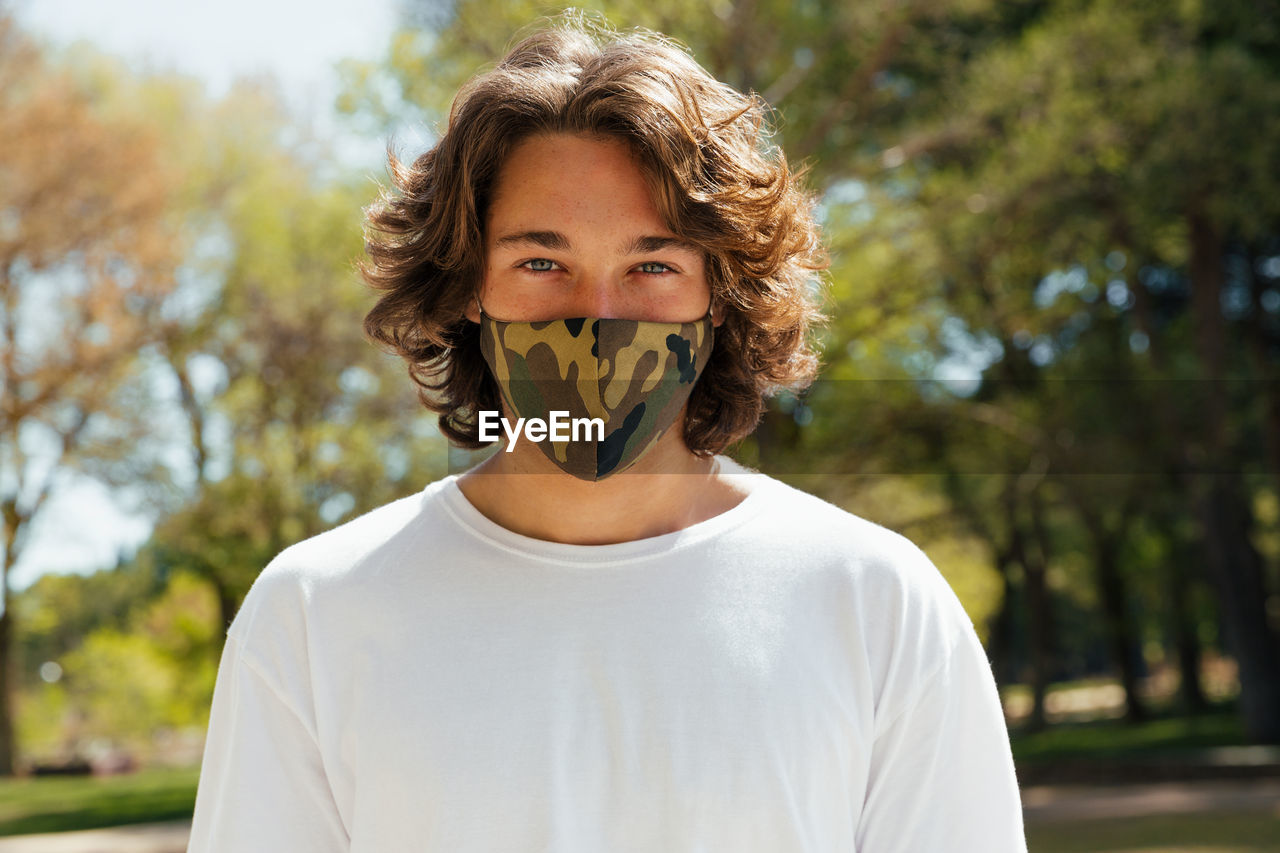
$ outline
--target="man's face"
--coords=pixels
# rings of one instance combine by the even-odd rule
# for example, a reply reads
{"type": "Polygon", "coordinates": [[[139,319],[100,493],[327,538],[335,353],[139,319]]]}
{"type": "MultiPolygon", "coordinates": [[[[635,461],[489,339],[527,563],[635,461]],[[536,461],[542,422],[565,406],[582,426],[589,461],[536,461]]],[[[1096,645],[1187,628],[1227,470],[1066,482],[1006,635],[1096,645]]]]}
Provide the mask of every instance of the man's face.
{"type": "MultiPolygon", "coordinates": [[[[527,138],[515,148],[499,171],[486,223],[486,268],[480,296],[485,313],[499,320],[537,321],[579,317],[592,317],[674,322],[694,321],[707,313],[710,295],[702,252],[672,234],[656,211],[641,171],[625,144],[615,139],[551,133],[527,138]]],[[[474,302],[466,312],[472,321],[480,321],[474,302]]]]}

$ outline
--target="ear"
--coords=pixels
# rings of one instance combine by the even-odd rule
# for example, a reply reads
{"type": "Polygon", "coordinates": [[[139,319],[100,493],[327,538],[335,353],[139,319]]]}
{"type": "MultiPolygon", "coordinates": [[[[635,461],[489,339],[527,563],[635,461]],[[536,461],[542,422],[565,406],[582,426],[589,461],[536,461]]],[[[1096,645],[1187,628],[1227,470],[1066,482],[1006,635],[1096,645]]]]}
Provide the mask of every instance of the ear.
{"type": "Polygon", "coordinates": [[[725,311],[722,303],[714,299],[710,310],[713,327],[718,328],[724,322],[725,316],[725,311]]]}
{"type": "Polygon", "coordinates": [[[481,316],[479,309],[479,303],[474,295],[468,302],[464,313],[467,319],[474,323],[480,324],[481,316]]]}

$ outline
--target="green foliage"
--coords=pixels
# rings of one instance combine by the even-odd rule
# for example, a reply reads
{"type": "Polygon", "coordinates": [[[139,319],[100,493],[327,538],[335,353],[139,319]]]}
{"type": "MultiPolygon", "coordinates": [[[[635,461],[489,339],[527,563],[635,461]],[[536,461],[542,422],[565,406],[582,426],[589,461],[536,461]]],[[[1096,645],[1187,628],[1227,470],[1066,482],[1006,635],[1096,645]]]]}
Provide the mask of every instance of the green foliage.
{"type": "Polygon", "coordinates": [[[823,186],[858,174],[869,167],[864,158],[877,155],[881,124],[896,125],[903,117],[902,103],[910,90],[929,100],[938,93],[931,83],[949,77],[975,41],[990,37],[983,28],[995,14],[1022,15],[1037,2],[1010,4],[1007,14],[988,0],[953,0],[925,3],[849,3],[836,0],[688,3],[671,0],[585,2],[572,11],[550,2],[505,3],[485,0],[439,3],[434,0],[412,0],[403,4],[405,27],[394,36],[382,63],[348,62],[344,67],[345,88],[338,105],[362,126],[386,133],[414,122],[438,128],[459,85],[476,72],[496,62],[519,35],[561,14],[603,22],[623,30],[642,26],[662,33],[687,46],[712,74],[743,91],[759,91],[778,111],[778,139],[796,162],[809,161],[823,186]],[[886,75],[888,62],[900,56],[910,67],[913,79],[886,75]]]}
{"type": "Polygon", "coordinates": [[[159,649],[145,636],[106,629],[92,633],[81,647],[66,656],[64,669],[69,697],[79,718],[75,727],[80,738],[106,737],[123,738],[153,731],[164,722],[166,704],[176,685],[176,672],[159,649]]]}
{"type": "Polygon", "coordinates": [[[83,576],[74,574],[45,574],[13,598],[13,604],[18,631],[16,639],[16,660],[20,687],[29,687],[37,682],[39,667],[45,662],[56,661],[79,645],[86,636],[98,629],[125,629],[130,611],[138,602],[147,600],[159,592],[153,581],[128,565],[83,576]]]}
{"type": "MultiPolygon", "coordinates": [[[[130,749],[137,758],[151,757],[155,732],[205,726],[207,719],[220,649],[221,633],[218,629],[218,604],[207,582],[189,572],[175,572],[157,597],[135,600],[125,620],[104,621],[76,639],[75,646],[51,660],[60,665],[60,678],[48,684],[33,678],[21,695],[18,718],[21,740],[30,759],[57,760],[86,755],[90,744],[97,740],[130,749]]],[[[117,571],[115,595],[131,592],[128,572],[117,571]]],[[[106,583],[68,578],[63,587],[80,586],[81,592],[106,583]]],[[[77,596],[64,594],[61,598],[74,600],[77,596]]],[[[62,636],[71,638],[69,625],[62,636]]]]}
{"type": "Polygon", "coordinates": [[[73,756],[77,747],[75,733],[68,726],[77,713],[70,701],[65,686],[59,683],[36,682],[17,691],[15,698],[15,721],[16,739],[21,748],[21,754],[30,762],[50,760],[59,761],[73,756]]]}
{"type": "Polygon", "coordinates": [[[354,269],[363,251],[361,210],[376,190],[367,180],[332,173],[322,143],[298,133],[298,124],[270,87],[244,82],[217,103],[189,102],[171,113],[173,146],[194,152],[180,211],[204,249],[192,255],[186,331],[171,340],[164,354],[177,388],[190,437],[191,486],[176,498],[144,555],[159,575],[186,568],[206,578],[218,593],[223,629],[258,571],[285,546],[387,501],[416,490],[445,467],[445,445],[417,403],[400,361],[378,353],[364,338],[360,320],[373,302],[354,269]]]}

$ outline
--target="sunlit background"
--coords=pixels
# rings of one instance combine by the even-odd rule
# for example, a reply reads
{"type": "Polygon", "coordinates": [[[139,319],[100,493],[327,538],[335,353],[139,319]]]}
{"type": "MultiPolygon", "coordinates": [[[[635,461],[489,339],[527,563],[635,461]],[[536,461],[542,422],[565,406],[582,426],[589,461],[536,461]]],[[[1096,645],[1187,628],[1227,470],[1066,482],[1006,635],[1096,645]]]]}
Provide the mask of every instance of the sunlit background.
{"type": "MultiPolygon", "coordinates": [[[[807,175],[830,248],[823,378],[805,396],[780,396],[737,457],[909,536],[926,550],[959,595],[985,644],[1006,705],[1033,850],[1280,850],[1280,17],[1275,4],[1096,0],[822,0],[616,3],[591,4],[617,26],[648,25],[684,41],[713,74],[777,107],[772,138],[807,175]]],[[[427,148],[457,87],[551,5],[470,0],[173,3],[156,0],[0,2],[0,471],[5,597],[0,629],[0,774],[0,835],[172,820],[189,817],[222,635],[258,571],[282,548],[422,486],[462,464],[417,405],[402,366],[364,341],[360,321],[371,302],[353,267],[361,254],[361,213],[384,183],[387,140],[408,157],[427,148]]]]}
{"type": "MultiPolygon", "coordinates": [[[[328,0],[308,4],[238,0],[215,4],[130,0],[102,3],[79,0],[19,0],[10,8],[29,35],[70,56],[87,52],[104,52],[124,62],[137,73],[190,75],[212,97],[224,97],[237,79],[270,78],[299,120],[313,124],[334,142],[336,156],[352,168],[380,174],[385,144],[378,136],[360,133],[338,121],[333,107],[340,85],[335,65],[344,58],[378,59],[396,24],[395,0],[372,0],[361,4],[328,0]]],[[[97,481],[86,479],[64,485],[35,523],[30,542],[9,581],[16,588],[24,588],[45,571],[91,571],[113,563],[122,549],[129,554],[151,534],[150,513],[130,513],[97,481]]]]}

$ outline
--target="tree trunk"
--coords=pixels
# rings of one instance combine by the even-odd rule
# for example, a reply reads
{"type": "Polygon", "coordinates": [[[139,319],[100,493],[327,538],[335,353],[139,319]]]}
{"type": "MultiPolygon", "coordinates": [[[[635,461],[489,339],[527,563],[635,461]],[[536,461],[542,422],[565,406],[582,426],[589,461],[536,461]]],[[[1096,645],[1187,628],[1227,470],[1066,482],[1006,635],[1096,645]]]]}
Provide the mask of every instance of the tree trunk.
{"type": "Polygon", "coordinates": [[[1225,635],[1236,655],[1240,684],[1240,707],[1247,736],[1255,742],[1280,743],[1280,641],[1268,623],[1262,561],[1249,537],[1253,521],[1239,473],[1234,471],[1228,438],[1228,402],[1225,390],[1225,332],[1221,306],[1223,279],[1223,239],[1217,228],[1199,209],[1193,209],[1188,216],[1191,254],[1189,266],[1192,307],[1197,352],[1203,372],[1201,397],[1204,427],[1200,451],[1204,473],[1197,477],[1196,506],[1204,535],[1210,579],[1222,607],[1225,635]]]}
{"type": "MultiPolygon", "coordinates": [[[[1273,342],[1269,338],[1262,319],[1266,310],[1263,305],[1264,284],[1257,273],[1256,265],[1259,253],[1246,245],[1245,252],[1249,280],[1252,310],[1245,324],[1245,331],[1264,403],[1262,436],[1266,453],[1266,462],[1271,475],[1280,487],[1280,375],[1273,366],[1270,353],[1273,342]]],[[[1271,594],[1280,594],[1278,590],[1272,590],[1271,594]]]]}
{"type": "Polygon", "coordinates": [[[1127,604],[1127,593],[1119,563],[1120,535],[1104,529],[1100,518],[1085,521],[1093,543],[1095,576],[1101,598],[1106,635],[1111,658],[1119,668],[1126,705],[1125,719],[1132,723],[1140,723],[1150,718],[1138,689],[1139,676],[1135,662],[1135,638],[1127,604]]]}
{"type": "Polygon", "coordinates": [[[1275,634],[1267,622],[1261,558],[1249,539],[1252,516],[1239,490],[1238,478],[1216,473],[1207,475],[1208,483],[1199,501],[1201,518],[1206,530],[1207,563],[1224,612],[1224,633],[1237,662],[1240,685],[1240,707],[1246,734],[1253,742],[1280,743],[1280,655],[1275,634]]]}
{"type": "Polygon", "coordinates": [[[13,655],[11,639],[11,612],[8,599],[8,591],[6,585],[5,596],[6,601],[4,614],[0,614],[0,777],[13,776],[16,770],[16,763],[13,712],[13,676],[12,667],[13,655]]]}
{"type": "MultiPolygon", "coordinates": [[[[1135,275],[1131,290],[1135,297],[1135,317],[1140,330],[1147,336],[1151,365],[1156,375],[1152,405],[1157,421],[1168,434],[1168,445],[1172,451],[1166,460],[1163,475],[1168,496],[1179,496],[1191,494],[1186,455],[1189,445],[1170,389],[1179,385],[1170,378],[1164,342],[1156,327],[1150,293],[1139,275],[1135,275]]],[[[1200,714],[1208,710],[1208,702],[1203,691],[1201,676],[1202,653],[1196,626],[1190,607],[1188,592],[1196,574],[1188,565],[1187,555],[1195,552],[1195,548],[1184,549],[1181,542],[1171,542],[1174,554],[1167,567],[1171,615],[1172,640],[1180,676],[1179,689],[1183,711],[1188,714],[1200,714]]],[[[1138,256],[1127,238],[1122,244],[1128,253],[1138,256]]],[[[1144,263],[1139,260],[1134,269],[1141,270],[1144,263]]],[[[1166,529],[1175,530],[1172,518],[1166,529]]]]}
{"type": "Polygon", "coordinates": [[[1035,544],[1035,558],[1028,560],[1027,590],[1028,594],[1028,608],[1030,619],[1029,634],[1033,663],[1035,704],[1041,725],[1045,725],[1044,705],[1048,687],[1052,684],[1057,656],[1056,624],[1053,614],[1052,599],[1047,581],[1047,573],[1051,560],[1051,548],[1044,520],[1043,504],[1038,490],[1033,490],[1029,496],[1032,540],[1035,544]]]}
{"type": "Polygon", "coordinates": [[[1031,731],[1038,731],[1046,728],[1045,701],[1049,681],[1051,662],[1045,646],[1042,620],[1047,609],[1045,566],[1033,554],[1027,543],[1027,537],[1020,519],[1016,488],[1017,478],[1010,478],[1004,497],[1007,524],[1010,532],[1009,543],[1009,561],[1022,567],[1024,580],[1029,674],[1033,697],[1033,710],[1027,725],[1031,731]]]}
{"type": "Polygon", "coordinates": [[[238,603],[230,587],[219,579],[215,578],[213,580],[218,601],[220,618],[220,629],[215,636],[219,650],[224,646],[226,636],[226,632],[234,618],[238,609],[238,603]]]}
{"type": "Polygon", "coordinates": [[[997,682],[1003,684],[1021,682],[1022,675],[1015,651],[1018,587],[1013,578],[1012,566],[1014,562],[1007,549],[997,553],[995,565],[1001,580],[1003,594],[999,610],[991,617],[988,635],[987,650],[997,682]]]}
{"type": "MultiPolygon", "coordinates": [[[[956,471],[948,470],[944,483],[950,501],[975,534],[991,545],[994,555],[994,567],[1001,580],[1002,594],[999,610],[990,617],[986,650],[996,682],[1001,685],[1031,681],[1033,690],[1033,709],[1028,724],[1033,727],[1044,724],[1044,686],[1036,687],[1037,680],[1034,670],[1028,678],[1017,655],[1018,616],[1022,605],[1020,592],[1026,588],[1026,568],[1019,556],[1020,545],[1015,543],[1016,525],[1009,523],[1009,537],[1001,542],[995,532],[998,523],[987,523],[978,507],[977,501],[964,491],[956,471]],[[1020,584],[1014,577],[1018,569],[1022,570],[1023,579],[1020,584]]],[[[1008,507],[1015,503],[1016,478],[1009,478],[1003,493],[1006,520],[1015,521],[1008,507]]]]}
{"type": "Polygon", "coordinates": [[[19,519],[15,501],[5,501],[3,509],[4,523],[4,548],[3,561],[0,565],[0,587],[3,603],[3,612],[0,616],[0,777],[13,776],[16,771],[16,756],[15,729],[13,717],[14,701],[14,685],[12,637],[12,604],[9,583],[10,568],[16,563],[16,553],[19,519]]]}
{"type": "Polygon", "coordinates": [[[1017,588],[1012,569],[1013,561],[1008,544],[999,540],[993,529],[996,525],[987,523],[980,510],[978,501],[964,490],[961,479],[955,470],[947,469],[943,485],[952,505],[973,533],[991,546],[994,557],[993,566],[1001,582],[1001,601],[999,610],[990,617],[986,649],[997,684],[1017,683],[1019,678],[1017,662],[1013,660],[1014,639],[1016,632],[1017,588]]]}
{"type": "Polygon", "coordinates": [[[1179,692],[1184,712],[1191,715],[1203,713],[1209,709],[1200,681],[1201,651],[1195,623],[1190,608],[1188,593],[1191,581],[1182,556],[1178,553],[1169,561],[1168,572],[1173,638],[1180,676],[1179,692]]]}

